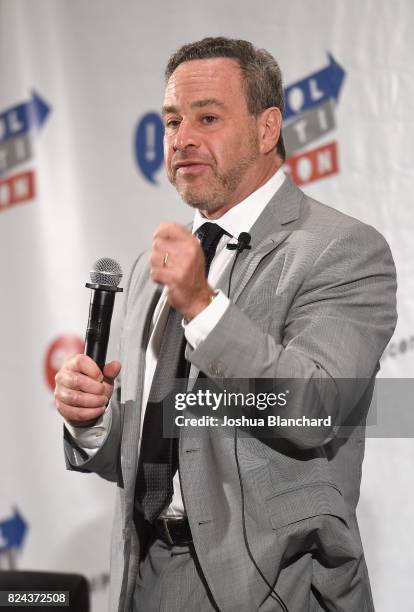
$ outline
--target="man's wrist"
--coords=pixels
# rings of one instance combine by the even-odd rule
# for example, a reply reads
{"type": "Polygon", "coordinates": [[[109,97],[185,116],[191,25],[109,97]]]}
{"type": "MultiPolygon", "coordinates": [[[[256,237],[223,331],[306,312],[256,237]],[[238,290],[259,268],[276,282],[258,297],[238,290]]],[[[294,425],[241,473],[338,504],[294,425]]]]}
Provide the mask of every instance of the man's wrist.
{"type": "Polygon", "coordinates": [[[209,287],[209,291],[200,299],[194,304],[189,307],[183,315],[184,321],[187,324],[211,304],[219,292],[210,288],[209,287]]]}

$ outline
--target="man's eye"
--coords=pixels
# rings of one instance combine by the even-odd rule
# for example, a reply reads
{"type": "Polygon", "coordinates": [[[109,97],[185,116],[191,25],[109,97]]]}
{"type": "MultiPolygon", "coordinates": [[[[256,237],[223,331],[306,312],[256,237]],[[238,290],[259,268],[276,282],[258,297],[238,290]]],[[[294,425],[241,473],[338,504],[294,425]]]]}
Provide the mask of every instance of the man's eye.
{"type": "Polygon", "coordinates": [[[178,127],[180,122],[177,120],[169,120],[166,122],[166,126],[167,128],[171,128],[173,129],[178,127]]]}
{"type": "Polygon", "coordinates": [[[204,124],[210,124],[214,123],[217,119],[217,117],[208,115],[206,116],[204,116],[202,120],[204,124]]]}

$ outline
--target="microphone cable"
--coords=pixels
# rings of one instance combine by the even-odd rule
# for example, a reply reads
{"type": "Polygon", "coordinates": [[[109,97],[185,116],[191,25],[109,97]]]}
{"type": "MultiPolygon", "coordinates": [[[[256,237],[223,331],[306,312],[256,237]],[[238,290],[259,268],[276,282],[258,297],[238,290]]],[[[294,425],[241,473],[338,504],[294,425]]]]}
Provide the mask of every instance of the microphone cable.
{"type": "MultiPolygon", "coordinates": [[[[259,566],[253,554],[248,540],[246,524],[245,509],[245,501],[244,488],[239,460],[238,453],[238,438],[237,425],[234,428],[234,453],[238,476],[241,496],[241,502],[242,522],[243,536],[246,550],[250,559],[257,571],[263,581],[270,590],[269,595],[273,600],[277,602],[284,612],[290,612],[283,600],[272,585],[268,580],[259,566]]],[[[230,250],[235,250],[236,254],[230,272],[228,286],[227,297],[230,298],[231,283],[232,277],[238,257],[243,250],[247,249],[251,249],[250,242],[252,237],[247,232],[243,232],[239,235],[237,244],[228,244],[226,248],[230,250]]]]}

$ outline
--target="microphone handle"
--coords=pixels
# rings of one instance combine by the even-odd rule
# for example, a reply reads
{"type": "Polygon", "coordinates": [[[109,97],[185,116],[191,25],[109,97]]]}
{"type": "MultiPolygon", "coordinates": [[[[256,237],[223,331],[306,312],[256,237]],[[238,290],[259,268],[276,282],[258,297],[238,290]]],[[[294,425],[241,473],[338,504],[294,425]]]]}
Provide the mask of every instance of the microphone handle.
{"type": "Polygon", "coordinates": [[[107,290],[99,288],[92,289],[90,302],[88,322],[85,339],[85,354],[92,358],[102,370],[105,364],[114,302],[116,291],[112,290],[107,290]]]}

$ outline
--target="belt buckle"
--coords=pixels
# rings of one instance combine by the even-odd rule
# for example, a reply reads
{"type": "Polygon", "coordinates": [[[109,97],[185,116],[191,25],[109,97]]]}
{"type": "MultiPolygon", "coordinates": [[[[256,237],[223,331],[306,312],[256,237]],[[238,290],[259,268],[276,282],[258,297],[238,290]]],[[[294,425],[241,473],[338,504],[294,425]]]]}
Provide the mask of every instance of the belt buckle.
{"type": "Polygon", "coordinates": [[[163,524],[165,535],[168,542],[170,546],[174,546],[174,542],[169,531],[168,526],[168,518],[162,517],[161,519],[163,524]]]}

